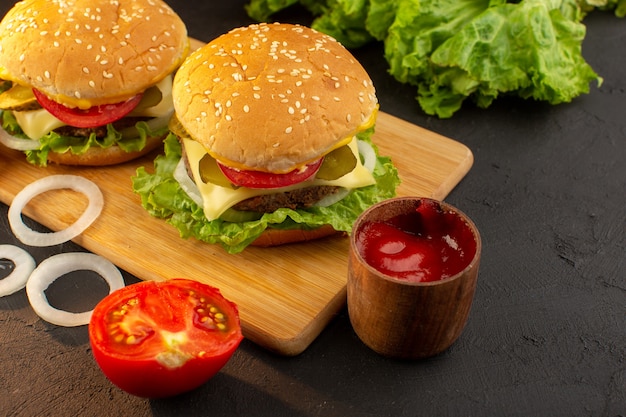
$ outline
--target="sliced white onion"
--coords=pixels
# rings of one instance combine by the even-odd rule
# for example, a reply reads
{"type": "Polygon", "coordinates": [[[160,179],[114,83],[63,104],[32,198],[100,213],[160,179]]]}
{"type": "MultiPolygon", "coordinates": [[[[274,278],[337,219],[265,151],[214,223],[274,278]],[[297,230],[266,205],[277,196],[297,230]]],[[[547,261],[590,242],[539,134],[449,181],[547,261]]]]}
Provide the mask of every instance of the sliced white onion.
{"type": "Polygon", "coordinates": [[[36,264],[33,258],[28,252],[21,248],[13,245],[5,244],[0,246],[0,259],[6,259],[12,261],[14,264],[14,268],[11,273],[0,281],[0,297],[12,294],[17,291],[25,287],[26,284],[29,277],[35,268],[36,264]]]}
{"type": "Polygon", "coordinates": [[[313,206],[322,207],[327,207],[343,199],[350,193],[351,189],[345,188],[343,187],[336,192],[328,195],[316,202],[313,206]]]}
{"type": "Polygon", "coordinates": [[[198,206],[203,207],[203,199],[201,195],[195,182],[189,177],[183,158],[181,158],[176,167],[173,175],[183,190],[198,206]]]}
{"type": "Polygon", "coordinates": [[[32,273],[26,285],[26,292],[31,305],[36,314],[46,321],[56,325],[70,327],[85,325],[89,323],[93,310],[80,313],[74,313],[57,309],[51,306],[45,294],[45,290],[58,278],[73,271],[88,270],[98,273],[109,284],[109,294],[118,289],[124,287],[124,280],[118,268],[105,258],[91,253],[81,252],[56,254],[44,260],[32,273]]]}
{"type": "MultiPolygon", "coordinates": [[[[164,116],[151,118],[145,121],[149,129],[153,131],[163,128],[167,126],[171,117],[173,113],[173,108],[172,111],[164,116]]],[[[131,126],[121,130],[122,136],[127,138],[132,137],[138,137],[138,131],[135,126],[131,126]]]]}
{"type": "Polygon", "coordinates": [[[41,145],[40,141],[38,140],[19,138],[11,135],[4,129],[0,127],[0,143],[7,147],[11,149],[22,151],[33,150],[39,149],[41,145]]]}
{"type": "Polygon", "coordinates": [[[371,172],[373,172],[376,164],[376,160],[377,160],[375,151],[372,146],[368,143],[362,140],[358,140],[357,143],[359,152],[363,157],[363,166],[371,172]]]}
{"type": "Polygon", "coordinates": [[[19,192],[15,197],[9,208],[8,215],[9,223],[14,234],[21,242],[27,245],[40,247],[56,245],[70,240],[82,233],[100,214],[104,203],[102,193],[96,184],[86,178],[74,175],[52,175],[32,182],[19,192]],[[41,233],[33,230],[26,226],[22,218],[22,211],[28,202],[41,193],[56,189],[70,189],[82,193],[88,198],[89,202],[86,209],[76,222],[65,229],[57,232],[41,233]]]}

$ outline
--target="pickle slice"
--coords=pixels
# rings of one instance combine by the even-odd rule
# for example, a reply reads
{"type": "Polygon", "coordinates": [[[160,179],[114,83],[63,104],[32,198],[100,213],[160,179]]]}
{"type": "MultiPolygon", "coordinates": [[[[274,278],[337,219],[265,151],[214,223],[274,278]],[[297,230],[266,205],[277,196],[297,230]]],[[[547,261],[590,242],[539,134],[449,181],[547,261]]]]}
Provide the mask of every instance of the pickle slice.
{"type": "Polygon", "coordinates": [[[190,136],[189,135],[176,116],[175,112],[170,119],[168,125],[169,130],[175,135],[180,138],[187,138],[190,136]]]}
{"type": "Polygon", "coordinates": [[[203,156],[199,162],[199,171],[201,179],[204,183],[209,183],[223,187],[237,189],[238,187],[231,183],[224,175],[218,165],[216,160],[212,157],[207,154],[203,156]]]}
{"type": "Polygon", "coordinates": [[[31,88],[14,83],[9,89],[0,94],[0,109],[15,111],[24,111],[33,110],[41,108],[33,93],[31,88]]]}
{"type": "Polygon", "coordinates": [[[144,92],[140,102],[133,110],[133,114],[134,113],[138,114],[147,109],[155,106],[161,102],[162,98],[162,92],[157,86],[153,86],[144,91],[144,92]]]}
{"type": "Polygon", "coordinates": [[[357,163],[356,158],[348,145],[345,145],[332,151],[324,157],[324,160],[317,173],[316,178],[327,180],[335,180],[345,175],[353,170],[357,163]]]}
{"type": "Polygon", "coordinates": [[[7,80],[4,80],[0,79],[0,93],[1,93],[11,88],[12,84],[12,82],[7,80]]]}

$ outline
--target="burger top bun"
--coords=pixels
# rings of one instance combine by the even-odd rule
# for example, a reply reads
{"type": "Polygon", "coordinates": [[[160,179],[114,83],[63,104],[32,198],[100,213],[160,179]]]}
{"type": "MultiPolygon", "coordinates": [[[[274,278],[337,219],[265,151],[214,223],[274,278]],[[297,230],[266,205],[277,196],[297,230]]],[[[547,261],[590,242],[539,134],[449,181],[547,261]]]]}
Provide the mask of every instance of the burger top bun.
{"type": "Polygon", "coordinates": [[[188,40],[185,24],[173,10],[160,0],[25,0],[16,4],[5,16],[0,25],[0,78],[31,86],[43,92],[54,100],[70,107],[87,108],[96,105],[123,101],[144,90],[162,79],[180,65],[187,52],[188,40]]]}
{"type": "Polygon", "coordinates": [[[176,74],[173,86],[174,106],[179,120],[191,138],[201,143],[214,158],[230,167],[278,173],[284,173],[313,161],[343,144],[357,132],[372,124],[377,108],[377,101],[373,84],[366,71],[352,55],[335,39],[309,28],[296,25],[275,23],[254,25],[235,29],[219,37],[191,54],[176,74]]]}

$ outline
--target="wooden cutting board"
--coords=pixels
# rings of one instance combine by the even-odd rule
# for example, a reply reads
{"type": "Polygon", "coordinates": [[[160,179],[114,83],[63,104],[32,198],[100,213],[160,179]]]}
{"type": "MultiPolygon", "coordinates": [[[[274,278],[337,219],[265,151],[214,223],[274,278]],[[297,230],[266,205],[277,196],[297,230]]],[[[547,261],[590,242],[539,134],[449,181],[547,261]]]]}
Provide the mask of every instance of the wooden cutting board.
{"type": "MultiPolygon", "coordinates": [[[[23,153],[0,147],[0,200],[9,205],[20,190],[34,180],[53,174],[72,174],[84,176],[98,184],[104,194],[105,204],[102,214],[85,232],[74,240],[79,245],[110,260],[120,268],[144,280],[162,280],[175,277],[187,277],[218,287],[225,296],[238,304],[245,338],[281,355],[297,355],[306,349],[345,303],[348,239],[339,237],[273,248],[248,248],[238,255],[229,255],[218,246],[180,238],[176,229],[162,220],[151,217],[141,206],[139,196],[133,193],[131,179],[140,165],[151,171],[154,153],[141,159],[114,167],[94,168],[67,167],[51,165],[46,168],[35,167],[26,162],[23,153]]],[[[465,175],[473,164],[473,155],[467,147],[455,141],[381,112],[373,139],[382,155],[391,156],[402,180],[397,195],[416,195],[443,199],[465,175]]],[[[25,207],[24,214],[54,231],[65,228],[79,216],[87,205],[86,197],[70,190],[44,192],[25,207]]]]}

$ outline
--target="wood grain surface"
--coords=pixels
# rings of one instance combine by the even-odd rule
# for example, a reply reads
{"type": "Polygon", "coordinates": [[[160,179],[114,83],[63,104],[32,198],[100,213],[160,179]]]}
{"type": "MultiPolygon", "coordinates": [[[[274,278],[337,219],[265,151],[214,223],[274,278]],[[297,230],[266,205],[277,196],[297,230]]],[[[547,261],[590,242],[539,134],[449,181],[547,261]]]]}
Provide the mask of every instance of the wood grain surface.
{"type": "MultiPolygon", "coordinates": [[[[262,346],[283,355],[297,355],[306,349],[345,303],[348,242],[346,237],[335,237],[318,241],[272,248],[248,248],[242,254],[230,255],[218,246],[180,238],[177,230],[161,219],[151,217],[141,206],[139,196],[133,193],[131,179],[140,165],[152,170],[153,153],[138,160],[112,167],[94,168],[67,167],[55,165],[42,168],[27,164],[23,153],[2,148],[0,155],[0,200],[8,205],[22,188],[36,179],[55,174],[72,174],[84,176],[98,184],[104,194],[105,204],[102,214],[83,234],[74,239],[77,244],[112,261],[119,267],[143,280],[162,280],[175,277],[187,277],[218,287],[226,297],[238,304],[245,337],[262,346]]],[[[381,112],[373,139],[382,155],[390,156],[397,167],[402,181],[397,194],[425,196],[443,199],[464,176],[473,164],[473,156],[470,150],[460,143],[381,112]]],[[[54,231],[67,227],[81,214],[88,202],[85,197],[71,190],[49,191],[33,199],[24,209],[24,214],[54,231]]]]}

